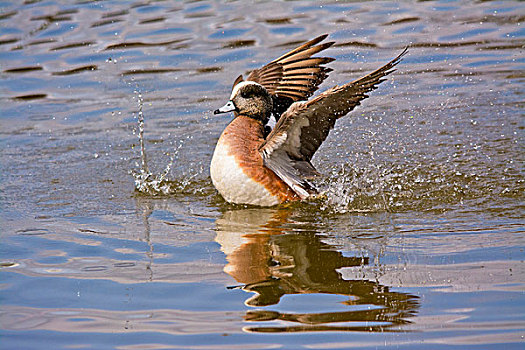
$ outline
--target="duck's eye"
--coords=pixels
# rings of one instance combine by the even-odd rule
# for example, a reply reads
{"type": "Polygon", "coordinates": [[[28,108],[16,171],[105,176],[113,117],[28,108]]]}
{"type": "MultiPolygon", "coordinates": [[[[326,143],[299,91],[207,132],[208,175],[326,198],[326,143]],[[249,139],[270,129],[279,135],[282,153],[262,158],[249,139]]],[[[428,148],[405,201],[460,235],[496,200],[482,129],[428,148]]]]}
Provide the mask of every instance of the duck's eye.
{"type": "Polygon", "coordinates": [[[243,90],[242,92],[241,90],[241,97],[244,98],[250,98],[252,94],[248,91],[243,90]]]}

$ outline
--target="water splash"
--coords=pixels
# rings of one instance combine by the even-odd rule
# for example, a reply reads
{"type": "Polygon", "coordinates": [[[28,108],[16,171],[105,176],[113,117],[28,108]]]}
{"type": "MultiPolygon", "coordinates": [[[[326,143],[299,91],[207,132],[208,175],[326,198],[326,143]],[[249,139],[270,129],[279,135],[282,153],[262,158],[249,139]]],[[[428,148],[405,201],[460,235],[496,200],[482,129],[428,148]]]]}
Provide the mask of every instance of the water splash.
{"type": "Polygon", "coordinates": [[[385,197],[383,179],[379,171],[376,167],[362,168],[350,165],[343,165],[339,168],[334,168],[331,174],[325,179],[321,185],[324,199],[321,205],[321,209],[325,211],[330,211],[338,213],[355,212],[365,212],[390,211],[390,206],[385,197]]]}
{"type": "Polygon", "coordinates": [[[469,210],[473,207],[483,205],[489,197],[493,204],[497,203],[504,207],[509,199],[519,197],[521,193],[519,179],[519,175],[508,175],[509,179],[503,179],[499,176],[494,176],[489,169],[468,169],[470,173],[463,173],[454,162],[441,161],[437,167],[435,162],[415,161],[411,164],[395,164],[384,160],[381,164],[360,166],[354,163],[348,163],[332,170],[331,174],[326,177],[319,186],[323,192],[322,202],[320,206],[322,210],[335,213],[358,212],[397,212],[411,210],[425,211],[434,210],[443,212],[452,209],[469,210]],[[516,184],[513,188],[512,181],[516,184]]]}
{"type": "Polygon", "coordinates": [[[131,173],[134,177],[135,181],[135,189],[139,192],[151,195],[167,195],[173,192],[173,187],[168,177],[170,171],[176,156],[182,146],[181,142],[170,156],[170,160],[163,172],[159,174],[152,173],[149,168],[145,146],[145,136],[144,138],[145,124],[143,110],[143,99],[142,94],[138,91],[134,91],[137,97],[138,109],[137,119],[138,127],[138,135],[140,146],[140,164],[136,164],[139,170],[132,170],[131,173]]]}

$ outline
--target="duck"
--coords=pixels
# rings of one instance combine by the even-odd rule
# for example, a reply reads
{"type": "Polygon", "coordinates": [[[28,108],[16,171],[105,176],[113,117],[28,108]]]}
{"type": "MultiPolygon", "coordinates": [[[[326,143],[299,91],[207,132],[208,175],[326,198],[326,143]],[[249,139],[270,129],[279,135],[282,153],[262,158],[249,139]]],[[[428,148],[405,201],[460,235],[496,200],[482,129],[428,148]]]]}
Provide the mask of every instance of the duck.
{"type": "Polygon", "coordinates": [[[396,57],[378,69],[354,81],[341,85],[337,85],[309,99],[333,70],[325,66],[335,58],[313,56],[333,46],[334,42],[323,42],[329,35],[323,34],[299,46],[249,74],[245,81],[241,74],[234,82],[229,100],[225,105],[215,110],[214,114],[233,113],[233,119],[219,137],[210,163],[210,174],[213,185],[227,203],[266,207],[317,197],[320,193],[312,182],[320,174],[310,161],[339,118],[347,115],[367,97],[392,72],[408,50],[408,46],[396,57]]]}

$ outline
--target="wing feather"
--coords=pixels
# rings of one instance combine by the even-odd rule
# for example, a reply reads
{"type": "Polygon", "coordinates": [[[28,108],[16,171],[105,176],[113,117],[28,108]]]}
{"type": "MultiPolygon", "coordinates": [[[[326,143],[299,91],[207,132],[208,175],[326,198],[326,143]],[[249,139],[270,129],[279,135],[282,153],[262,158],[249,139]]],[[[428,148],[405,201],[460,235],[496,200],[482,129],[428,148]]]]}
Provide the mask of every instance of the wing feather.
{"type": "Polygon", "coordinates": [[[332,70],[322,65],[333,62],[334,58],[326,57],[311,57],[314,55],[332,46],[334,42],[328,42],[320,44],[327,37],[327,33],[311,40],[281,56],[259,69],[252,71],[246,80],[254,81],[264,86],[273,97],[276,108],[273,109],[277,120],[281,113],[285,110],[295,101],[305,100],[314,93],[332,70]]]}
{"type": "MultiPolygon", "coordinates": [[[[368,93],[376,89],[381,82],[385,81],[386,76],[395,71],[394,67],[398,64],[409,48],[405,48],[398,56],[385,65],[363,77],[341,86],[336,86],[322,93],[308,102],[295,102],[284,112],[274,128],[259,148],[265,165],[274,172],[293,189],[301,187],[302,191],[296,191],[298,195],[303,196],[305,191],[310,193],[313,187],[305,179],[318,174],[310,162],[314,154],[328,135],[329,131],[334,127],[336,120],[350,112],[366,98],[368,93]]],[[[276,93],[295,95],[297,91],[288,87],[277,89],[276,93]]]]}

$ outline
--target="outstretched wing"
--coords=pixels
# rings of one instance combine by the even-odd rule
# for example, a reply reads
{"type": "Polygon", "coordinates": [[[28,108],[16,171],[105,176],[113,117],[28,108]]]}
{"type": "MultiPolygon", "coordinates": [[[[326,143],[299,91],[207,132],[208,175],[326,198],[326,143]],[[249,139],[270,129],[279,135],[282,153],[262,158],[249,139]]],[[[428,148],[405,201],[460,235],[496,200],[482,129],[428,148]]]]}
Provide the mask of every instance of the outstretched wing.
{"type": "MultiPolygon", "coordinates": [[[[333,127],[337,119],[347,114],[359,105],[361,101],[368,97],[367,93],[376,89],[381,82],[385,80],[385,76],[395,71],[395,67],[406,53],[408,48],[405,48],[402,53],[384,66],[361,78],[341,86],[336,86],[324,92],[309,102],[297,102],[291,105],[282,115],[275,127],[262,144],[259,149],[263,157],[265,165],[273,171],[294,189],[304,185],[304,179],[316,174],[315,168],[309,163],[312,157],[333,127]]],[[[308,190],[297,193],[302,196],[308,196],[308,190]]]]}
{"type": "MultiPolygon", "coordinates": [[[[274,103],[274,113],[278,118],[293,102],[298,101],[305,100],[313,94],[328,75],[332,69],[322,66],[336,59],[328,57],[312,57],[313,55],[326,49],[333,45],[335,42],[328,42],[320,44],[328,35],[326,34],[311,40],[278,58],[259,69],[252,71],[248,76],[247,80],[256,82],[264,86],[272,96],[274,103]]],[[[242,76],[237,78],[234,86],[242,80],[242,76]]]]}

